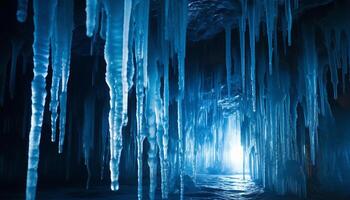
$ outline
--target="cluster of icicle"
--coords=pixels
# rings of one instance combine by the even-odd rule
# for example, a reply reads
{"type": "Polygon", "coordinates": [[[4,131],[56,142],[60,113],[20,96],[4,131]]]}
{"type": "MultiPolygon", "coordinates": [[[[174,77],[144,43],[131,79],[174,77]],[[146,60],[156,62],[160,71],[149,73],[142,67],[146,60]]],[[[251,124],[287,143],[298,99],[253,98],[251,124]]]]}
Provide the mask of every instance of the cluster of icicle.
{"type": "MultiPolygon", "coordinates": [[[[184,94],[185,55],[187,20],[187,0],[171,1],[167,0],[162,1],[161,18],[159,25],[159,39],[149,35],[150,0],[86,0],[86,33],[89,38],[99,33],[105,41],[106,81],[109,87],[110,101],[109,120],[109,129],[111,190],[119,190],[119,165],[122,147],[122,129],[128,122],[127,116],[128,92],[133,84],[133,77],[135,73],[137,104],[137,128],[138,198],[142,200],[142,167],[143,141],[147,138],[150,144],[148,163],[150,170],[150,188],[149,195],[150,199],[154,199],[155,195],[157,177],[157,153],[158,149],[161,162],[162,198],[168,198],[168,146],[169,134],[168,130],[169,112],[169,60],[173,59],[178,61],[178,80],[179,93],[178,102],[179,150],[179,160],[183,158],[182,107],[182,102],[184,94]],[[160,91],[161,77],[163,77],[164,90],[160,91]],[[148,51],[150,45],[152,51],[148,51]]],[[[69,76],[70,56],[73,26],[73,0],[34,0],[34,42],[33,46],[34,58],[34,77],[32,83],[32,109],[31,126],[29,140],[28,163],[26,199],[35,199],[39,156],[39,148],[46,93],[46,79],[51,51],[53,77],[52,78],[50,107],[52,124],[52,141],[56,141],[56,125],[58,105],[60,109],[59,132],[59,153],[62,153],[65,135],[65,131],[67,92],[67,84],[69,76]]],[[[17,18],[19,22],[25,22],[26,18],[28,0],[18,0],[17,18]]],[[[183,193],[183,174],[182,165],[180,160],[181,195],[183,193]]],[[[87,158],[89,143],[84,143],[84,154],[87,158]]]]}
{"type": "MultiPolygon", "coordinates": [[[[344,7],[339,13],[331,13],[329,19],[344,19],[335,23],[331,20],[318,22],[318,28],[305,23],[301,28],[301,38],[296,44],[292,44],[292,18],[298,7],[298,0],[252,0],[240,0],[242,13],[238,22],[239,44],[231,46],[231,27],[226,27],[226,71],[227,91],[226,96],[221,95],[221,88],[218,77],[214,77],[213,90],[207,93],[201,93],[201,78],[195,78],[185,89],[185,67],[187,15],[187,0],[163,0],[156,31],[149,35],[150,0],[86,0],[86,35],[92,37],[98,34],[105,40],[106,81],[109,87],[110,107],[108,119],[109,125],[109,141],[111,190],[119,190],[119,164],[122,148],[122,129],[127,123],[128,90],[135,84],[136,94],[138,188],[138,198],[142,200],[142,168],[143,142],[146,138],[149,142],[148,163],[150,171],[149,199],[155,198],[158,155],[160,162],[162,199],[168,197],[170,167],[169,154],[169,66],[178,66],[177,119],[178,140],[177,149],[180,180],[180,193],[182,198],[184,190],[184,171],[186,166],[191,166],[194,176],[197,166],[209,166],[209,163],[220,159],[218,155],[223,154],[218,149],[222,145],[224,120],[222,108],[232,113],[234,120],[241,132],[241,142],[244,149],[244,170],[247,162],[252,178],[262,183],[264,187],[270,188],[282,194],[291,192],[302,196],[306,195],[306,180],[312,165],[317,165],[319,115],[332,121],[332,113],[328,100],[327,87],[327,71],[330,71],[335,99],[338,95],[338,84],[341,79],[346,84],[346,76],[349,72],[350,43],[349,17],[344,7]],[[280,62],[287,54],[291,44],[298,48],[297,59],[288,63],[280,62]],[[232,81],[239,76],[241,81],[241,94],[239,98],[232,91],[232,81]],[[328,60],[321,59],[319,46],[325,47],[328,60]],[[323,44],[316,43],[316,29],[321,31],[323,44]],[[261,37],[261,31],[265,31],[267,38],[265,44],[261,37]],[[197,157],[204,157],[203,164],[197,164],[197,157]],[[202,135],[209,130],[212,134],[208,139],[202,135]],[[232,77],[232,64],[237,69],[232,77]],[[267,25],[265,29],[261,29],[261,24],[267,25]],[[342,77],[337,77],[340,68],[342,77]],[[281,31],[283,38],[278,37],[281,31]]],[[[34,75],[32,83],[32,111],[29,143],[26,199],[35,199],[39,156],[39,147],[46,93],[46,77],[51,53],[53,75],[52,79],[50,107],[52,126],[52,141],[56,140],[56,123],[58,116],[58,104],[60,109],[59,122],[59,153],[63,150],[65,131],[67,92],[73,24],[73,0],[34,0],[34,41],[33,45],[34,75]]],[[[17,20],[21,22],[26,21],[27,0],[18,0],[17,20]]],[[[87,142],[83,148],[89,148],[87,142]]]]}
{"type": "Polygon", "coordinates": [[[288,52],[292,42],[292,17],[298,8],[298,0],[272,1],[251,1],[241,0],[242,14],[238,23],[240,44],[231,47],[231,27],[226,28],[226,66],[228,97],[234,100],[235,94],[231,98],[231,60],[234,60],[236,68],[235,75],[241,73],[242,87],[242,95],[239,106],[226,105],[227,99],[215,97],[223,107],[237,108],[232,114],[239,113],[241,134],[241,142],[244,149],[244,171],[247,162],[251,177],[261,183],[264,187],[269,188],[281,194],[292,193],[306,198],[307,188],[307,179],[312,176],[312,168],[318,165],[319,133],[319,118],[323,118],[330,123],[334,122],[333,116],[329,101],[329,96],[327,88],[327,75],[329,70],[333,93],[333,98],[337,100],[339,88],[338,82],[342,81],[344,93],[347,87],[350,64],[350,39],[349,16],[345,8],[338,7],[337,12],[331,12],[321,21],[302,22],[298,35],[303,36],[296,39],[293,47],[298,52],[288,52]],[[239,47],[240,53],[232,53],[235,57],[231,58],[231,49],[237,46],[239,47]],[[267,41],[261,41],[261,32],[266,33],[267,41]],[[295,54],[296,60],[290,59],[290,54],[295,54]],[[246,31],[249,36],[248,43],[245,37],[246,31]],[[279,12],[281,12],[280,23],[278,21],[279,12]],[[261,25],[266,25],[266,29],[261,29],[261,25]],[[287,57],[289,63],[283,62],[287,57]],[[250,45],[246,51],[246,43],[250,45]],[[283,37],[278,37],[281,31],[283,37]]]}

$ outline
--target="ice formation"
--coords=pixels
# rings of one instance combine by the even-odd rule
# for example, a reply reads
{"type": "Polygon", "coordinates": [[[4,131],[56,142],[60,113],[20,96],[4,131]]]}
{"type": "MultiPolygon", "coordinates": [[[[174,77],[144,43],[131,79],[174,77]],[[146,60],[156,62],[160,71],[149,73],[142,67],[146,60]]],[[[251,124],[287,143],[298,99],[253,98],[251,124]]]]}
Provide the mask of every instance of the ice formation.
{"type": "MultiPolygon", "coordinates": [[[[344,92],[349,77],[350,43],[349,15],[344,8],[337,13],[328,13],[330,19],[342,19],[335,26],[333,21],[320,21],[315,29],[306,22],[300,25],[297,33],[292,29],[295,14],[299,8],[299,0],[273,0],[257,1],[240,0],[240,15],[233,23],[224,27],[225,37],[225,70],[216,70],[208,82],[208,74],[200,73],[201,61],[187,59],[186,49],[189,7],[192,1],[182,0],[164,0],[159,3],[158,12],[155,16],[151,8],[152,0],[86,0],[86,37],[99,37],[105,41],[103,54],[106,65],[105,79],[109,90],[109,107],[104,107],[103,112],[108,114],[108,118],[101,118],[103,139],[101,156],[103,165],[109,159],[111,190],[115,191],[119,189],[120,162],[123,149],[123,135],[129,134],[122,129],[130,124],[130,91],[135,88],[136,109],[134,113],[136,120],[135,154],[137,159],[138,199],[143,199],[143,175],[144,141],[148,142],[147,163],[149,167],[149,199],[155,199],[157,184],[161,187],[162,198],[167,199],[177,186],[182,200],[185,192],[184,177],[187,173],[195,179],[197,171],[210,168],[215,171],[217,166],[226,166],[231,161],[224,152],[232,146],[231,140],[243,148],[242,173],[249,172],[250,176],[265,187],[282,194],[290,192],[305,197],[308,169],[319,164],[319,126],[321,117],[333,121],[328,95],[327,74],[329,69],[334,100],[339,97],[340,82],[344,92]],[[292,46],[299,52],[293,61],[287,63],[282,61],[292,46]],[[327,59],[321,59],[320,53],[326,54],[327,59]],[[160,185],[157,180],[158,169],[160,173],[160,185]],[[296,34],[301,34],[301,38],[292,38],[296,34]],[[156,18],[155,23],[151,24],[151,17],[156,18]],[[283,41],[284,47],[277,41],[283,41]],[[321,30],[321,38],[317,34],[321,30]]],[[[32,114],[29,141],[26,199],[35,199],[38,174],[39,148],[46,95],[46,78],[51,58],[52,78],[50,89],[51,139],[54,143],[59,132],[58,151],[63,153],[66,128],[67,102],[73,29],[74,4],[72,0],[34,0],[34,40],[33,47],[34,75],[31,87],[32,114]]],[[[95,98],[92,93],[84,102],[83,139],[83,154],[88,173],[87,188],[90,183],[90,154],[94,148],[93,135],[95,116],[95,98]]],[[[10,88],[10,94],[14,95],[17,56],[21,49],[22,41],[14,41],[13,46],[10,88]]],[[[18,0],[17,18],[19,22],[26,22],[28,0],[18,0]]]]}

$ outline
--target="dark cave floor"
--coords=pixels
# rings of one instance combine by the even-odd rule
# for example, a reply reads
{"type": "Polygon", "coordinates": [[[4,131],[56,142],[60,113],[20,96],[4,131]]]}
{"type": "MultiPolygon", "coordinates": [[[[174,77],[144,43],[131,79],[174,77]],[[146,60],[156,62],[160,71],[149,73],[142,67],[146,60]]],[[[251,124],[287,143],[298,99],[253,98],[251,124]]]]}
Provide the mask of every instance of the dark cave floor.
{"type": "MultiPolygon", "coordinates": [[[[185,187],[185,192],[184,199],[195,200],[207,200],[211,199],[220,200],[236,199],[243,200],[300,200],[299,198],[291,196],[281,196],[268,192],[264,191],[264,189],[250,180],[249,179],[243,180],[242,175],[211,175],[203,174],[196,177],[196,187],[185,187]]],[[[108,199],[128,200],[137,199],[137,188],[133,185],[121,185],[119,192],[111,192],[108,187],[94,187],[87,190],[83,188],[72,187],[66,188],[42,189],[37,192],[37,199],[47,200],[48,199],[52,200],[67,199],[75,200],[82,199],[99,199],[110,200],[108,199]]],[[[16,194],[9,191],[0,190],[0,199],[24,199],[23,194],[16,194]]],[[[312,195],[311,199],[317,200],[342,199],[338,197],[321,195],[312,195]]],[[[180,199],[178,193],[169,195],[169,199],[180,199]]],[[[148,187],[144,187],[144,199],[148,199],[148,187]]],[[[161,191],[157,190],[156,199],[161,199],[160,192],[161,191]]]]}

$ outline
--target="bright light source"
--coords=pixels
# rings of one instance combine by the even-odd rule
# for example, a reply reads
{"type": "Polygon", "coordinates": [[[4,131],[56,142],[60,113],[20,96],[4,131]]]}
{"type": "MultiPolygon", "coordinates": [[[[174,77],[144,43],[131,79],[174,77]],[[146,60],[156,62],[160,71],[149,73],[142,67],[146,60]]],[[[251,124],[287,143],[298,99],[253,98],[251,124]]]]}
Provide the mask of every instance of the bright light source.
{"type": "Polygon", "coordinates": [[[240,132],[239,120],[236,116],[232,116],[229,120],[227,129],[225,134],[224,150],[223,155],[224,153],[224,158],[225,168],[232,173],[242,173],[243,169],[243,149],[240,142],[241,141],[240,132]]]}
{"type": "Polygon", "coordinates": [[[243,166],[243,149],[240,144],[235,144],[231,146],[228,153],[230,165],[233,171],[238,173],[242,172],[243,166]]]}

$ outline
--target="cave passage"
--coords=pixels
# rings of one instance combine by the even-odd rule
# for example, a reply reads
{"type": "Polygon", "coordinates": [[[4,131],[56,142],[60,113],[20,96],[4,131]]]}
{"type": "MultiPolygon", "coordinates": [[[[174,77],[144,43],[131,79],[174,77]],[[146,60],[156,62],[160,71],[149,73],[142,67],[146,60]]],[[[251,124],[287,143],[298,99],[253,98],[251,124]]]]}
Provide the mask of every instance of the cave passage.
{"type": "Polygon", "coordinates": [[[0,199],[214,199],[272,199],[350,199],[350,75],[350,1],[346,0],[34,0],[1,0],[0,8],[0,199]]]}

